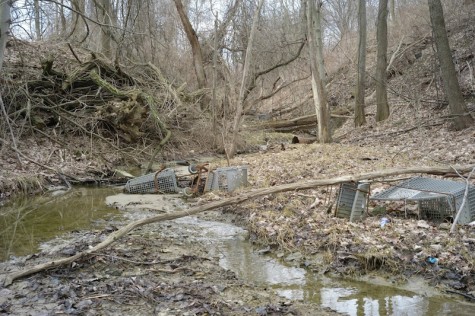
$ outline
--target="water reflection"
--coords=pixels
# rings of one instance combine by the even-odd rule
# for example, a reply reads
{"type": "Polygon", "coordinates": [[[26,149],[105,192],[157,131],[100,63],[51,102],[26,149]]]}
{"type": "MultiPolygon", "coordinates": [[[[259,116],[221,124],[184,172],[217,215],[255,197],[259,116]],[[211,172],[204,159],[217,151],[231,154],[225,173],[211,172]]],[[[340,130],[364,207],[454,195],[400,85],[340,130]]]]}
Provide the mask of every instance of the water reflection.
{"type": "Polygon", "coordinates": [[[205,221],[194,218],[184,218],[179,221],[180,226],[190,224],[195,228],[188,228],[188,232],[197,231],[195,238],[209,242],[211,255],[219,256],[221,266],[234,272],[241,278],[249,282],[269,286],[284,298],[316,303],[346,315],[354,316],[415,315],[472,315],[475,305],[451,300],[445,297],[427,297],[392,287],[375,285],[370,283],[335,279],[315,274],[302,268],[290,267],[273,258],[256,253],[249,242],[245,241],[245,231],[233,225],[205,221]]]}
{"type": "Polygon", "coordinates": [[[305,282],[306,272],[303,268],[286,267],[271,258],[266,257],[253,252],[249,243],[243,243],[240,239],[235,239],[224,242],[220,248],[220,265],[224,268],[235,272],[238,271],[240,276],[247,280],[251,280],[261,284],[286,286],[287,285],[300,285],[305,282]]]}
{"type": "Polygon", "coordinates": [[[79,187],[72,190],[61,196],[54,196],[47,195],[34,198],[24,198],[18,199],[0,208],[0,260],[5,260],[12,255],[20,256],[36,252],[40,243],[68,231],[87,228],[91,226],[92,222],[109,215],[119,213],[118,211],[105,205],[105,197],[116,192],[113,188],[79,187]]]}

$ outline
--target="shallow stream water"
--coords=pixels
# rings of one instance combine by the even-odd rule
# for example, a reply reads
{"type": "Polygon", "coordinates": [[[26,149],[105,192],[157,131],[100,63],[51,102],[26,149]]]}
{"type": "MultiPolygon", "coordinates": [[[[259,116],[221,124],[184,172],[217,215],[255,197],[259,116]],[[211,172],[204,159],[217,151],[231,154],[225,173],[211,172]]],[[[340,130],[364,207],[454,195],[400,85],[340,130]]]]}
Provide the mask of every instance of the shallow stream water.
{"type": "Polygon", "coordinates": [[[116,216],[120,216],[120,211],[105,205],[105,196],[117,193],[117,189],[104,187],[78,187],[66,192],[59,190],[43,196],[32,198],[19,198],[0,208],[0,261],[4,261],[11,256],[19,256],[31,254],[38,251],[41,243],[70,231],[88,229],[100,228],[101,224],[105,224],[104,220],[116,216]]]}
{"type": "MultiPolygon", "coordinates": [[[[253,248],[247,237],[247,232],[243,229],[231,224],[205,220],[190,216],[169,222],[170,235],[180,238],[184,236],[206,244],[210,255],[219,258],[221,266],[234,272],[240,278],[250,283],[261,285],[274,290],[285,300],[298,300],[316,303],[348,315],[473,315],[474,305],[452,299],[448,297],[434,295],[435,291],[417,280],[411,281],[406,285],[406,289],[380,285],[374,283],[332,278],[317,274],[306,269],[289,265],[283,260],[267,255],[253,248]]],[[[106,197],[117,193],[117,189],[105,188],[76,188],[61,196],[19,200],[6,207],[0,208],[0,231],[1,235],[0,258],[4,260],[12,255],[20,256],[37,252],[40,244],[68,231],[84,229],[90,230],[106,224],[112,218],[120,216],[120,212],[113,208],[106,206],[105,201],[106,197]]]]}
{"type": "Polygon", "coordinates": [[[228,224],[202,220],[195,217],[188,217],[175,220],[178,226],[188,230],[189,236],[208,243],[211,254],[219,257],[221,266],[234,272],[241,278],[251,283],[256,283],[271,288],[284,298],[316,303],[344,314],[361,316],[394,315],[474,315],[475,305],[460,301],[452,300],[447,297],[434,295],[435,291],[423,284],[422,280],[411,280],[406,286],[409,290],[367,282],[337,279],[320,275],[303,268],[290,266],[281,260],[262,254],[254,249],[247,239],[247,232],[241,228],[228,224]]]}

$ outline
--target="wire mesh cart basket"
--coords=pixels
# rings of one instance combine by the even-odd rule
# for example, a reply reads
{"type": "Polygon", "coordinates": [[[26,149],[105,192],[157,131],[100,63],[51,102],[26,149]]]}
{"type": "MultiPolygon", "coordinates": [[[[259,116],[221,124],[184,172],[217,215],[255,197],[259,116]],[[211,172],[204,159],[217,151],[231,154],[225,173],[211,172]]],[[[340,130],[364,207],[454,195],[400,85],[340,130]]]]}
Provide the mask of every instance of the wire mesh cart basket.
{"type": "Polygon", "coordinates": [[[170,168],[166,169],[152,173],[128,180],[125,186],[125,191],[129,193],[178,193],[178,189],[176,176],[174,170],[170,168]]]}
{"type": "MultiPolygon", "coordinates": [[[[382,200],[389,201],[391,200],[414,201],[418,203],[419,215],[420,218],[431,220],[438,222],[454,218],[463,201],[466,187],[465,183],[447,180],[421,177],[416,177],[405,181],[382,192],[376,194],[371,197],[372,200],[382,200]]],[[[460,224],[467,224],[475,219],[475,186],[469,184],[467,199],[458,222],[460,224]]]]}
{"type": "Polygon", "coordinates": [[[233,167],[226,167],[218,168],[209,172],[206,182],[205,186],[204,191],[219,190],[225,190],[229,192],[233,191],[237,188],[242,186],[246,186],[248,182],[247,183],[248,167],[246,166],[237,166],[233,167]]]}
{"type": "Polygon", "coordinates": [[[343,218],[349,218],[350,221],[361,220],[364,216],[365,211],[367,208],[367,203],[369,192],[370,184],[367,182],[360,182],[356,183],[352,182],[348,182],[346,183],[342,183],[339,190],[335,216],[343,218]]]}

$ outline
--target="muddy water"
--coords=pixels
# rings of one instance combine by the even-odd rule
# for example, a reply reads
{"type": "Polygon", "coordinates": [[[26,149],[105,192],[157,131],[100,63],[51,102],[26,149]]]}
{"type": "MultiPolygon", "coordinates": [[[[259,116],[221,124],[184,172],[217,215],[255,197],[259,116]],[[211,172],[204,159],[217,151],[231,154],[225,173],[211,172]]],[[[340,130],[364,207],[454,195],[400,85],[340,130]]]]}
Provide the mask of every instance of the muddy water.
{"type": "Polygon", "coordinates": [[[105,196],[117,193],[117,189],[110,188],[80,187],[67,191],[58,191],[39,197],[18,199],[7,205],[0,208],[0,262],[12,256],[20,256],[38,252],[40,243],[74,230],[97,228],[100,227],[100,222],[105,223],[103,219],[120,215],[120,212],[105,205],[105,196]]]}
{"type": "Polygon", "coordinates": [[[188,236],[209,243],[210,254],[219,257],[221,266],[226,269],[232,270],[240,277],[251,283],[257,283],[273,289],[285,299],[317,303],[323,306],[348,315],[362,315],[366,316],[381,315],[473,315],[474,305],[435,295],[434,289],[429,288],[419,280],[410,281],[406,286],[409,290],[399,289],[394,287],[378,285],[374,283],[335,279],[316,274],[302,268],[288,266],[280,260],[267,255],[263,255],[261,251],[253,249],[250,243],[246,240],[247,231],[232,225],[202,220],[192,217],[175,220],[179,227],[187,230],[188,236]]]}

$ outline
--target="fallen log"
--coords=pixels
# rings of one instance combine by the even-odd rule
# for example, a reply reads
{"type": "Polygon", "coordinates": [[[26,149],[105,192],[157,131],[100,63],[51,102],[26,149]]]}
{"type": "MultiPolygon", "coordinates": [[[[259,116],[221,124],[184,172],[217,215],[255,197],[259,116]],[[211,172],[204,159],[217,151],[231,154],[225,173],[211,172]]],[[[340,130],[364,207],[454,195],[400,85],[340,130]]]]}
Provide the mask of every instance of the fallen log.
{"type": "MultiPolygon", "coordinates": [[[[312,129],[316,127],[317,123],[317,119],[316,114],[311,114],[313,115],[308,115],[286,120],[274,120],[266,121],[251,127],[251,128],[266,129],[271,129],[277,131],[299,130],[312,129]]],[[[343,115],[331,114],[331,118],[344,118],[346,119],[351,117],[349,116],[343,115]]]]}
{"type": "Polygon", "coordinates": [[[419,173],[439,175],[443,175],[453,173],[455,169],[460,174],[470,172],[475,166],[475,164],[471,165],[442,167],[415,167],[377,171],[350,176],[344,176],[326,179],[308,180],[266,188],[257,189],[242,193],[242,194],[185,210],[178,211],[172,214],[162,214],[139,220],[132,222],[109,235],[106,239],[90,249],[78,253],[73,256],[54,260],[46,263],[40,264],[24,270],[11,273],[6,276],[3,283],[5,287],[11,285],[14,280],[46,270],[59,267],[70,264],[79,259],[92,255],[101,250],[107,247],[136,228],[152,223],[175,219],[192,215],[230,205],[234,205],[265,195],[289,191],[310,189],[320,186],[335,185],[347,182],[354,182],[398,175],[419,173]]]}

